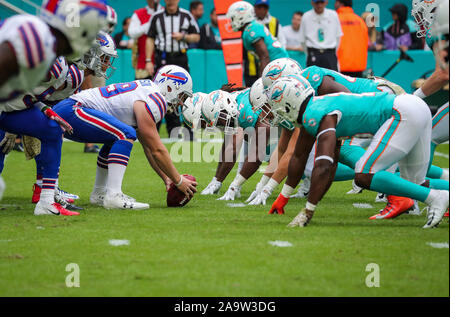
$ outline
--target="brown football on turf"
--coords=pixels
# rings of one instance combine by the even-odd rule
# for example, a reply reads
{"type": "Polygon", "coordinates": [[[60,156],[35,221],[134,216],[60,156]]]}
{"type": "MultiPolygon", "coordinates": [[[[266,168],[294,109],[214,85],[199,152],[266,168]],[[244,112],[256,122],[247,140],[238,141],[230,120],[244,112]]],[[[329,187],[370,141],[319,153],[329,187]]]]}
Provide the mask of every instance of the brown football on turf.
{"type": "MultiPolygon", "coordinates": [[[[193,197],[190,198],[186,197],[184,193],[179,190],[175,185],[176,184],[172,183],[167,193],[167,206],[170,207],[182,207],[186,205],[192,198],[193,197]]],[[[186,175],[182,175],[183,177],[192,181],[196,181],[196,179],[194,176],[185,174],[186,175]]]]}

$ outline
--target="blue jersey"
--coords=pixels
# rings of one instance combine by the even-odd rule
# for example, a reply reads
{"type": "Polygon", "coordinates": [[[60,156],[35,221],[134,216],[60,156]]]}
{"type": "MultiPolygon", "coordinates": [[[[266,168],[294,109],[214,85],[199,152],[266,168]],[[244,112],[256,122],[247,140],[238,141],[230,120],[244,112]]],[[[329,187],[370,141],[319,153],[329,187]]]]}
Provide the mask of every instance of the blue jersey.
{"type": "Polygon", "coordinates": [[[249,88],[242,91],[233,93],[235,96],[239,114],[238,121],[239,126],[244,129],[250,127],[255,127],[257,120],[262,110],[254,111],[252,106],[250,102],[250,90],[249,88]]]}
{"type": "Polygon", "coordinates": [[[338,122],[336,128],[336,137],[340,139],[345,139],[351,137],[372,137],[386,121],[391,118],[394,112],[393,107],[396,96],[381,92],[379,93],[351,94],[345,93],[341,93],[311,98],[302,117],[302,123],[307,132],[313,136],[317,136],[318,131],[321,121],[325,116],[335,114],[338,116],[338,122]]]}
{"type": "Polygon", "coordinates": [[[267,48],[269,55],[270,61],[280,58],[289,57],[287,51],[283,48],[281,44],[275,37],[271,35],[268,29],[262,24],[256,21],[253,21],[247,25],[244,30],[242,36],[244,48],[248,51],[255,51],[254,44],[261,39],[263,39],[267,48]]]}
{"type": "Polygon", "coordinates": [[[377,85],[374,81],[368,79],[358,78],[349,77],[334,71],[316,66],[312,66],[303,70],[301,75],[306,79],[307,79],[316,92],[317,95],[318,88],[321,86],[324,77],[329,76],[333,78],[336,82],[343,85],[353,93],[357,94],[369,92],[381,92],[377,85]]]}

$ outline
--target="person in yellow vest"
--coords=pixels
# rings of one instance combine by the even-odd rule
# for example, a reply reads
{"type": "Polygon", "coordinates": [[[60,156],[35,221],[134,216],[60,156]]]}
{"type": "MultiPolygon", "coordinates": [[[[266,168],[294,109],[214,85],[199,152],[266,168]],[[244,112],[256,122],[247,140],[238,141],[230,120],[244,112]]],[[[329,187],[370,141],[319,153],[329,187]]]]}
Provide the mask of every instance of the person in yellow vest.
{"type": "MultiPolygon", "coordinates": [[[[269,0],[255,0],[254,5],[255,13],[257,21],[265,25],[269,30],[271,34],[279,40],[283,47],[286,45],[284,37],[282,33],[282,27],[278,19],[270,15],[269,10],[269,0]]],[[[259,68],[258,57],[250,52],[249,52],[244,49],[244,75],[245,85],[248,87],[252,86],[255,81],[259,78],[258,74],[260,73],[259,68]]]]}

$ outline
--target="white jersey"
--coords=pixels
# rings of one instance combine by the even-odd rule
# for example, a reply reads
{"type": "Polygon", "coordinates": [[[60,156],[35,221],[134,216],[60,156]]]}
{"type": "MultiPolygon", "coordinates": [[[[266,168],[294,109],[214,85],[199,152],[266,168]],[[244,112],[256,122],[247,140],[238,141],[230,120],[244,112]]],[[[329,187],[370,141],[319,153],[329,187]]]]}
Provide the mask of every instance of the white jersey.
{"type": "Polygon", "coordinates": [[[30,91],[38,85],[41,81],[45,80],[47,74],[56,57],[55,50],[56,44],[55,38],[46,23],[34,16],[30,15],[17,15],[0,22],[0,43],[8,42],[14,50],[19,68],[19,73],[12,78],[0,88],[0,104],[18,97],[23,92],[30,91]]]}
{"type": "Polygon", "coordinates": [[[157,85],[150,80],[138,80],[128,83],[114,84],[103,87],[84,90],[70,98],[80,102],[82,107],[92,108],[108,114],[133,127],[137,127],[133,106],[136,101],[142,101],[146,103],[147,110],[149,114],[156,123],[160,122],[167,112],[167,107],[166,102],[157,85]]]}
{"type": "MultiPolygon", "coordinates": [[[[23,110],[31,107],[38,102],[42,102],[46,104],[51,100],[51,98],[64,83],[68,75],[69,67],[64,57],[58,57],[48,72],[46,78],[33,89],[29,92],[19,95],[16,99],[0,104],[0,112],[7,112],[23,110]]],[[[67,94],[63,99],[67,98],[71,94],[67,94]]]]}
{"type": "Polygon", "coordinates": [[[84,71],[80,70],[75,64],[71,64],[63,86],[60,90],[55,91],[48,99],[52,104],[54,104],[67,98],[77,93],[81,90],[81,86],[84,80],[84,71]]]}

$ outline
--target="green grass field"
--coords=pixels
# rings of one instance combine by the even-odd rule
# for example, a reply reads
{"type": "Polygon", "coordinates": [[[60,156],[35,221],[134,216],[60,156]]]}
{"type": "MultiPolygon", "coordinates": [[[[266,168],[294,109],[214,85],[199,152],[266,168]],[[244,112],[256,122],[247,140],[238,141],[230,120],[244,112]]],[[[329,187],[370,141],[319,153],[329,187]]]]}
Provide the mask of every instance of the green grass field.
{"type": "MultiPolygon", "coordinates": [[[[89,196],[95,179],[96,155],[82,153],[83,144],[64,143],[60,182],[62,189],[81,195],[79,203],[85,209],[80,217],[33,216],[34,205],[30,204],[35,172],[35,162],[26,161],[22,153],[14,152],[8,157],[3,176],[8,186],[0,206],[0,296],[449,296],[449,248],[434,249],[426,243],[449,243],[449,225],[447,217],[436,230],[424,230],[425,216],[403,215],[394,220],[372,221],[367,219],[385,205],[374,203],[375,193],[366,191],[358,196],[344,195],[351,187],[351,182],[335,183],[319,206],[311,225],[305,228],[286,228],[287,223],[304,207],[305,200],[291,200],[284,216],[267,214],[275,195],[268,201],[268,207],[227,208],[227,202],[215,201],[216,197],[198,195],[183,209],[170,209],[165,207],[166,196],[163,184],[149,166],[139,144],[135,145],[125,178],[123,191],[141,201],[150,203],[150,209],[145,211],[110,211],[89,206],[89,196]],[[70,263],[77,263],[80,269],[80,288],[66,288],[66,265],[70,263]],[[366,266],[370,263],[377,263],[380,269],[380,288],[366,287],[366,266]],[[127,239],[131,244],[124,246],[111,246],[109,239],[127,239]],[[283,248],[270,245],[273,240],[289,241],[293,246],[283,248]],[[358,209],[352,206],[356,202],[372,204],[373,209],[358,209]]],[[[179,172],[193,174],[198,179],[200,191],[208,184],[215,171],[216,163],[176,163],[179,172]]],[[[260,177],[260,172],[242,188],[243,197],[235,202],[243,202],[250,194],[260,177]]],[[[448,168],[448,158],[436,157],[435,164],[448,168]]],[[[235,171],[224,183],[221,193],[225,191],[235,175],[235,171]]],[[[438,151],[448,155],[448,145],[438,147],[438,151]]]]}

